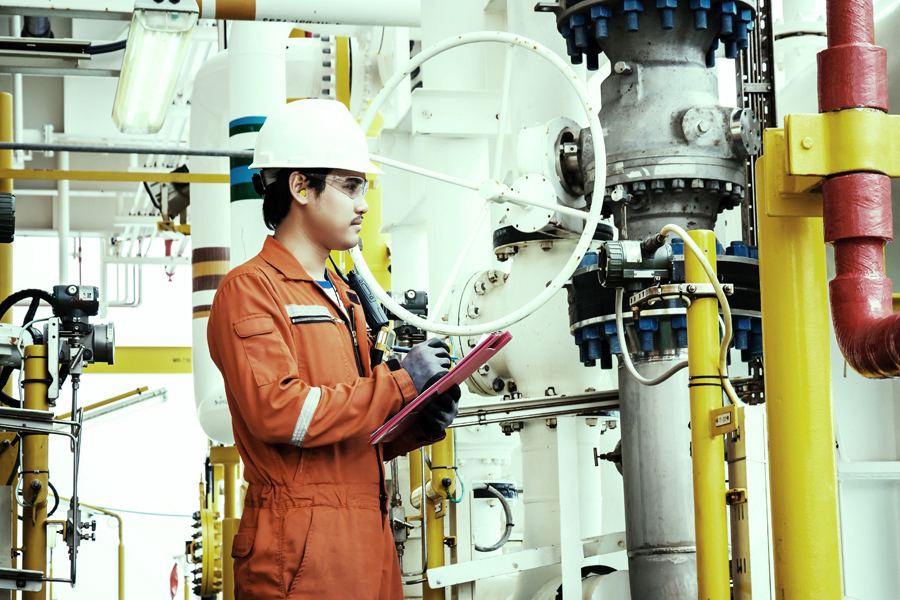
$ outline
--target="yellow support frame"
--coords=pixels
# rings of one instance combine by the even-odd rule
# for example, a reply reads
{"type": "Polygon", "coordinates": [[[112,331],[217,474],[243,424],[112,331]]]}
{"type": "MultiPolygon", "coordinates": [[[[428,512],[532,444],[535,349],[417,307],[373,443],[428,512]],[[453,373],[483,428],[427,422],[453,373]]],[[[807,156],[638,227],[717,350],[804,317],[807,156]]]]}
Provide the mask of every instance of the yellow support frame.
{"type": "MultiPolygon", "coordinates": [[[[821,177],[839,173],[862,171],[875,171],[885,173],[891,177],[900,177],[900,116],[890,115],[874,109],[852,109],[819,114],[802,114],[786,115],[785,123],[788,163],[788,174],[793,175],[812,175],[821,177]]],[[[766,146],[767,155],[770,149],[766,146]]]]}
{"type": "Polygon", "coordinates": [[[0,168],[0,180],[6,179],[13,180],[45,180],[138,182],[193,183],[229,183],[229,174],[149,172],[99,171],[80,170],[24,169],[0,168]]]}
{"type": "Polygon", "coordinates": [[[96,374],[125,373],[155,374],[170,373],[191,373],[191,347],[116,347],[115,354],[115,365],[110,365],[97,363],[85,366],[85,373],[96,374]]]}
{"type": "MultiPolygon", "coordinates": [[[[818,178],[800,177],[788,173],[788,146],[784,130],[765,130],[765,155],[757,160],[758,233],[768,435],[772,530],[774,544],[775,598],[837,600],[843,598],[834,436],[829,315],[821,194],[814,193],[818,178]]],[[[794,114],[786,119],[786,123],[799,123],[794,114]]]]}

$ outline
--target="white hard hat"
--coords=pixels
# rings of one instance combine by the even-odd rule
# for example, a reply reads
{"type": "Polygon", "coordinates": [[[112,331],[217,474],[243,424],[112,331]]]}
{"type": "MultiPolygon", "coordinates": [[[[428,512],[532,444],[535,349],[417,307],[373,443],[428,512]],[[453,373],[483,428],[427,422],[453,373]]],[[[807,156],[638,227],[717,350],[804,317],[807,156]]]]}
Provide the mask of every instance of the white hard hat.
{"type": "Polygon", "coordinates": [[[283,168],[304,169],[343,169],[367,173],[383,174],[382,170],[370,161],[368,147],[364,133],[345,105],[337,101],[320,99],[306,99],[292,102],[277,110],[268,117],[258,133],[254,151],[254,159],[249,169],[279,169],[283,168]]]}

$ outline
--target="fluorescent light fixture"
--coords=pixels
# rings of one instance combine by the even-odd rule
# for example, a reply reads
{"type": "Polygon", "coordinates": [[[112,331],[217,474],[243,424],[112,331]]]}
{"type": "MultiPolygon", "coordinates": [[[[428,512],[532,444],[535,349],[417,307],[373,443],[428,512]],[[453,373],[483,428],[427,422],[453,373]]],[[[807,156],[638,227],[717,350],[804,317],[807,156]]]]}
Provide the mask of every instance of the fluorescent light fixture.
{"type": "Polygon", "coordinates": [[[144,409],[156,406],[168,401],[167,388],[160,388],[151,391],[135,395],[129,397],[88,411],[84,413],[83,418],[85,422],[99,418],[121,410],[139,405],[141,409],[144,409]]]}
{"type": "Polygon", "coordinates": [[[112,113],[112,118],[119,131],[128,134],[151,134],[159,131],[164,121],[179,76],[181,72],[190,37],[198,17],[199,9],[196,0],[137,0],[130,27],[112,113]]]}

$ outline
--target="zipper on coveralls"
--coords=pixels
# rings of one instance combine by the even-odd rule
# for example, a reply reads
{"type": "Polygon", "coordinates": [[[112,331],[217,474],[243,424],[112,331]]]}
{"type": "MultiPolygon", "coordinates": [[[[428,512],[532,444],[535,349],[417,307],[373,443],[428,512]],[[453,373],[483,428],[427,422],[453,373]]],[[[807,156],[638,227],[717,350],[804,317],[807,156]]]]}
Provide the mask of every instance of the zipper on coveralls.
{"type": "Polygon", "coordinates": [[[356,331],[355,330],[355,325],[354,308],[352,304],[347,307],[348,309],[350,320],[352,324],[344,322],[351,337],[354,350],[354,356],[355,358],[359,376],[364,377],[364,372],[360,355],[356,331]]]}

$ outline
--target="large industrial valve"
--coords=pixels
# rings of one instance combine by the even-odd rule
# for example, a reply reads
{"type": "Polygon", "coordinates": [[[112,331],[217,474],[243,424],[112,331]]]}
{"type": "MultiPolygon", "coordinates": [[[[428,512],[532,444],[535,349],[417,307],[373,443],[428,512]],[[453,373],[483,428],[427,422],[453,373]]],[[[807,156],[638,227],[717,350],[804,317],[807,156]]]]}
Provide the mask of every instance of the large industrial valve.
{"type": "Polygon", "coordinates": [[[194,587],[194,594],[203,598],[213,597],[222,590],[222,521],[217,519],[218,514],[207,508],[203,508],[193,514],[194,521],[192,526],[196,530],[191,539],[186,544],[185,552],[188,563],[196,566],[192,571],[194,587]]]}
{"type": "MultiPolygon", "coordinates": [[[[601,214],[602,202],[595,202],[586,210],[564,205],[548,192],[548,187],[540,182],[522,184],[521,191],[515,191],[499,182],[499,162],[493,178],[482,182],[471,182],[372,155],[374,161],[477,191],[485,202],[485,206],[437,301],[429,319],[425,320],[404,309],[383,290],[369,270],[358,247],[349,250],[356,268],[368,283],[376,296],[388,310],[399,318],[424,330],[446,335],[471,336],[505,329],[525,318],[544,305],[561,289],[578,266],[593,240],[601,214]],[[454,325],[438,322],[443,304],[492,203],[510,203],[511,218],[525,229],[537,227],[549,220],[554,213],[584,221],[583,231],[568,260],[557,275],[531,300],[506,316],[488,322],[470,325],[454,325]]],[[[362,131],[367,131],[390,94],[408,75],[429,59],[455,47],[479,42],[498,43],[536,53],[564,74],[578,97],[588,118],[592,141],[593,156],[605,164],[605,146],[596,110],[591,105],[584,85],[563,59],[541,44],[525,37],[503,32],[475,32],[450,38],[427,49],[414,57],[391,77],[369,107],[361,123],[362,131]]],[[[499,117],[499,141],[504,135],[512,53],[508,51],[504,70],[503,95],[499,117]]],[[[605,174],[601,168],[594,185],[600,189],[605,189],[605,174]]]]}

